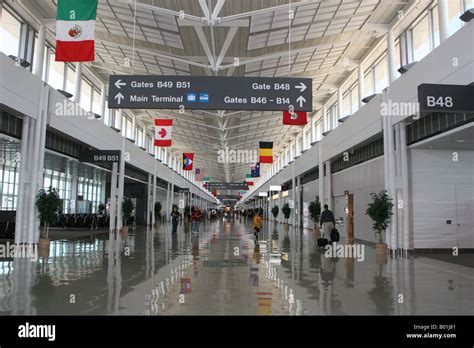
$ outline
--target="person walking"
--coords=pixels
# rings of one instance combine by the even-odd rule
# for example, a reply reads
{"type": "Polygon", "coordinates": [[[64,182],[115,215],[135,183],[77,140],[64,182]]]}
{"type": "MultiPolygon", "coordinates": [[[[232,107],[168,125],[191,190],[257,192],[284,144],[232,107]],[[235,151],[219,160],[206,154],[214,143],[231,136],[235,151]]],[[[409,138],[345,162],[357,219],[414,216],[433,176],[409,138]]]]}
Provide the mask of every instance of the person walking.
{"type": "Polygon", "coordinates": [[[198,233],[199,231],[199,220],[202,216],[202,214],[200,210],[199,210],[197,206],[194,206],[191,216],[192,220],[192,223],[191,228],[192,232],[198,233]]]}
{"type": "Polygon", "coordinates": [[[172,227],[172,232],[174,235],[177,231],[177,229],[179,222],[180,218],[180,214],[177,207],[173,205],[173,209],[171,213],[172,227]]]}
{"type": "Polygon", "coordinates": [[[253,218],[253,226],[255,237],[255,243],[258,243],[258,235],[262,227],[262,218],[260,214],[260,212],[257,212],[253,218]]]}
{"type": "Polygon", "coordinates": [[[329,210],[328,206],[329,205],[325,204],[323,213],[321,214],[320,221],[320,227],[322,230],[323,234],[322,238],[328,238],[330,235],[335,226],[335,220],[333,212],[329,210]]]}

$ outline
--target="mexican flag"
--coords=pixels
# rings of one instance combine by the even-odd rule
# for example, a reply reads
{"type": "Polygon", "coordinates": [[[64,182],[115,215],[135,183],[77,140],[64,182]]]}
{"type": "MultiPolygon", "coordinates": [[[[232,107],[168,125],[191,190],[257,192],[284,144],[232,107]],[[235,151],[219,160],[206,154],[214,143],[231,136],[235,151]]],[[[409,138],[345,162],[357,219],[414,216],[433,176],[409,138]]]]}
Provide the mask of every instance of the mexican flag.
{"type": "Polygon", "coordinates": [[[246,174],[246,182],[248,186],[253,186],[254,184],[253,178],[252,178],[251,174],[246,174]]]}
{"type": "Polygon", "coordinates": [[[95,24],[98,0],[58,0],[57,15],[56,38],[56,61],[71,62],[75,62],[94,61],[94,40],[95,24]]]}

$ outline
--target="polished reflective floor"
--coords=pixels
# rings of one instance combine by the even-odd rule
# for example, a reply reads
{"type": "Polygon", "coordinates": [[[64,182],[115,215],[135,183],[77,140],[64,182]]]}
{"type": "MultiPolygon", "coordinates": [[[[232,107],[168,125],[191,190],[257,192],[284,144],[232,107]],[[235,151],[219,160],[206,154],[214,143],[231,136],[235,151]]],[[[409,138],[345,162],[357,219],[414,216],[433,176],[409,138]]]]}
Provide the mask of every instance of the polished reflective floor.
{"type": "Polygon", "coordinates": [[[237,221],[208,221],[201,224],[199,233],[192,233],[188,224],[179,225],[177,234],[172,235],[169,224],[161,224],[158,229],[131,228],[127,235],[106,233],[80,239],[51,241],[49,256],[42,255],[35,263],[23,258],[0,259],[0,315],[29,315],[70,314],[85,315],[289,315],[422,315],[474,314],[474,268],[450,262],[448,256],[442,260],[428,256],[394,259],[378,256],[371,246],[363,246],[364,253],[355,257],[325,255],[325,250],[317,247],[315,234],[308,230],[296,230],[281,224],[267,223],[260,235],[260,242],[256,244],[249,222],[237,221]]]}

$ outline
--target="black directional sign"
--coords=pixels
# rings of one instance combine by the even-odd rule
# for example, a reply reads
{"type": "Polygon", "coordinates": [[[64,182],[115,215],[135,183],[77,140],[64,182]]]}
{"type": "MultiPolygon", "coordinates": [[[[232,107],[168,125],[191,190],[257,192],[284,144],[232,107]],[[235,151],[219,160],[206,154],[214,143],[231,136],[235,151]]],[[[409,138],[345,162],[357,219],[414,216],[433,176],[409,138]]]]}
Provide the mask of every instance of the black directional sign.
{"type": "Polygon", "coordinates": [[[105,163],[118,162],[120,159],[120,150],[82,150],[79,155],[79,162],[96,163],[105,163]]]}
{"type": "Polygon", "coordinates": [[[210,182],[206,183],[206,188],[210,190],[215,190],[213,189],[222,190],[248,190],[248,185],[244,182],[210,182]]]}
{"type": "Polygon", "coordinates": [[[273,111],[312,111],[312,78],[282,78],[236,77],[179,76],[122,75],[111,75],[109,82],[109,108],[138,109],[182,109],[221,110],[250,110],[273,111]]]}
{"type": "Polygon", "coordinates": [[[474,112],[474,85],[457,85],[435,84],[422,84],[418,86],[418,97],[420,105],[420,112],[424,114],[428,112],[474,112]]]}

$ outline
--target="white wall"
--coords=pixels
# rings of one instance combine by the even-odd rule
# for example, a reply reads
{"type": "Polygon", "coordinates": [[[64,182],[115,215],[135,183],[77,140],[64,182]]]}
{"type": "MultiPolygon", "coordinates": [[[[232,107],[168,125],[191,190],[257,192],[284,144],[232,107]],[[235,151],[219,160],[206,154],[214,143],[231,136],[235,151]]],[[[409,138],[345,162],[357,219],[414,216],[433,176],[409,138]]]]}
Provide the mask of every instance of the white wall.
{"type": "Polygon", "coordinates": [[[414,232],[413,240],[414,248],[474,248],[474,206],[473,202],[474,180],[474,151],[457,151],[459,158],[458,162],[453,162],[453,150],[410,149],[409,154],[409,165],[412,175],[409,182],[411,194],[411,205],[412,216],[410,229],[414,232]],[[447,224],[445,220],[451,220],[452,224],[447,224]],[[465,227],[470,222],[470,228],[465,227]],[[459,221],[461,227],[456,226],[459,221]]]}

